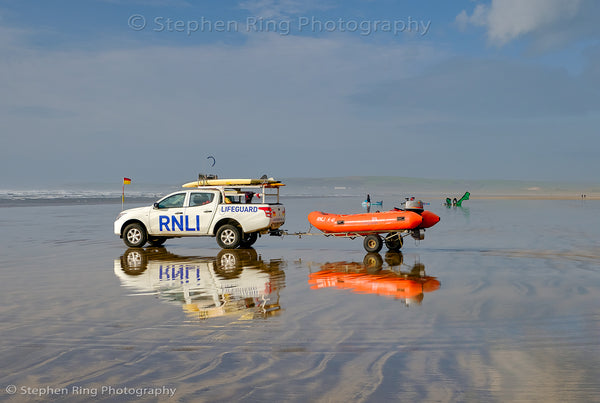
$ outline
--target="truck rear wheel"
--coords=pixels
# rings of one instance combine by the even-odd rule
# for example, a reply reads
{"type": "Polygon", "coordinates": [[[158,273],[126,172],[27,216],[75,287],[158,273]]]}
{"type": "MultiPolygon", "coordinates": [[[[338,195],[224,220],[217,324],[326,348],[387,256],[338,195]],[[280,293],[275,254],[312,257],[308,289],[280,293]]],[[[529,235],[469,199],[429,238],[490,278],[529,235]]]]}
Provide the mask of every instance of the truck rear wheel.
{"type": "Polygon", "coordinates": [[[253,245],[256,241],[258,239],[258,235],[257,231],[252,233],[248,233],[244,234],[243,239],[240,244],[243,247],[249,247],[253,245]]]}
{"type": "Polygon", "coordinates": [[[241,232],[239,228],[233,225],[227,224],[219,228],[216,234],[216,239],[218,244],[221,248],[228,249],[232,249],[236,248],[240,245],[241,241],[241,232]]]}
{"type": "Polygon", "coordinates": [[[133,223],[126,226],[123,232],[123,239],[125,244],[130,247],[142,247],[147,241],[147,234],[144,227],[138,223],[133,223]]]}

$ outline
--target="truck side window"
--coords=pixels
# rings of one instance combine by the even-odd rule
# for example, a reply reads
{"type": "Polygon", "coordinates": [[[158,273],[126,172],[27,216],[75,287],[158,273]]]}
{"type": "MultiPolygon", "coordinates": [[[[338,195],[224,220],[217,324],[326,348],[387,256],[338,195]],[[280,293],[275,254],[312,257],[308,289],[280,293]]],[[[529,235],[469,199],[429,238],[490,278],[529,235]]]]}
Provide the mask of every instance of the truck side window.
{"type": "Polygon", "coordinates": [[[190,206],[191,207],[198,206],[211,203],[214,199],[214,193],[192,193],[190,199],[189,207],[190,206]]]}
{"type": "Polygon", "coordinates": [[[160,209],[171,208],[176,208],[183,207],[184,199],[185,201],[185,193],[181,193],[170,196],[164,199],[158,203],[157,202],[157,207],[160,209]]]}

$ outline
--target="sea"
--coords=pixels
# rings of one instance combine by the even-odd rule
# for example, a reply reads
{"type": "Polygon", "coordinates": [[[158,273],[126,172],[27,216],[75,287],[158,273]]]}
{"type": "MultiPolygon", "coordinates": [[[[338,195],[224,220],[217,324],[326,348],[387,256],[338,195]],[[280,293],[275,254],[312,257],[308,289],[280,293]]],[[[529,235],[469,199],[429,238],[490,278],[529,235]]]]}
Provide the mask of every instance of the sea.
{"type": "Polygon", "coordinates": [[[251,249],[221,250],[212,237],[171,239],[160,247],[127,248],[113,231],[113,222],[121,209],[147,205],[179,187],[170,185],[128,185],[123,202],[121,185],[90,184],[34,189],[0,189],[0,276],[0,400],[13,402],[108,402],[119,401],[166,402],[274,401],[295,402],[379,402],[384,401],[473,402],[600,402],[600,203],[597,186],[505,182],[423,181],[376,178],[330,178],[325,180],[291,179],[281,191],[281,201],[286,207],[285,237],[261,236],[251,249]],[[367,193],[373,201],[383,201],[382,210],[400,207],[407,197],[417,197],[442,219],[419,240],[406,236],[401,252],[366,253],[361,238],[325,236],[310,226],[305,216],[311,211],[359,213],[367,193]],[[460,198],[467,190],[472,196],[460,206],[444,206],[445,198],[460,198]]]}

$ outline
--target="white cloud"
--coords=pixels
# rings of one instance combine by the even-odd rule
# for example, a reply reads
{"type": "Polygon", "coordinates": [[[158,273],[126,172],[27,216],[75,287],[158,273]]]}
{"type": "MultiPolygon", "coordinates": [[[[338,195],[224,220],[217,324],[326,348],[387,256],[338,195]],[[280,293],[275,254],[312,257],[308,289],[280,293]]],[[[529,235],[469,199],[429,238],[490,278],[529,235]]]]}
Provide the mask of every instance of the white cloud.
{"type": "Polygon", "coordinates": [[[526,1],[516,0],[493,0],[488,17],[489,30],[488,34],[491,41],[497,44],[502,45],[520,36],[543,29],[548,28],[557,23],[568,23],[577,13],[581,4],[581,0],[530,0],[526,1]]]}
{"type": "Polygon", "coordinates": [[[486,27],[488,40],[493,45],[502,46],[516,39],[530,34],[549,35],[556,31],[575,30],[576,17],[580,16],[586,7],[596,8],[594,4],[583,0],[493,0],[490,5],[478,4],[470,16],[465,9],[456,17],[457,24],[463,29],[470,25],[486,27]]]}
{"type": "Polygon", "coordinates": [[[483,4],[478,4],[475,8],[471,16],[468,15],[466,10],[462,10],[456,18],[456,21],[461,29],[464,30],[469,26],[467,25],[483,26],[487,25],[487,19],[489,11],[488,7],[483,4]]]}
{"type": "Polygon", "coordinates": [[[254,15],[266,18],[283,18],[304,13],[310,10],[322,10],[330,8],[325,1],[306,0],[302,1],[298,0],[246,0],[239,3],[241,4],[238,6],[242,9],[247,10],[254,15]]]}

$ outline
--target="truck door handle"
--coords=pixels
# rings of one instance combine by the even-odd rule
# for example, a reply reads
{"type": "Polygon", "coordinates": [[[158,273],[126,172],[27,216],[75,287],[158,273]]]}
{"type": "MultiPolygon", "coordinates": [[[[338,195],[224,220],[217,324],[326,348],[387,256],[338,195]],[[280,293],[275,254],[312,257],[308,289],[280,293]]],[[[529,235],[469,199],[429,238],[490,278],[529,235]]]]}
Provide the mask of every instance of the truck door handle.
{"type": "Polygon", "coordinates": [[[210,213],[213,211],[211,210],[205,210],[202,212],[206,213],[210,213]]]}
{"type": "Polygon", "coordinates": [[[184,213],[182,212],[176,212],[173,214],[177,215],[181,215],[184,213]]]}

